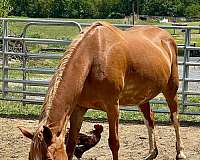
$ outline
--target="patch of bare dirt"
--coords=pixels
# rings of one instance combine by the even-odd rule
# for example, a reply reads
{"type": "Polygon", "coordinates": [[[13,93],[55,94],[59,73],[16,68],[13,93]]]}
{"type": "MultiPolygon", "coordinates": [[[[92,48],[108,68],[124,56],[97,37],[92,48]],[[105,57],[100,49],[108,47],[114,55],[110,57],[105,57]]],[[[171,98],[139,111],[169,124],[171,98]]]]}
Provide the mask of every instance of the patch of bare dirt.
{"type": "MultiPolygon", "coordinates": [[[[30,145],[30,141],[22,136],[17,126],[24,126],[31,129],[33,131],[37,127],[38,121],[16,119],[0,118],[0,160],[24,160],[28,159],[28,154],[30,145]]],[[[142,160],[148,152],[148,139],[146,127],[144,125],[136,124],[132,124],[120,124],[119,131],[120,139],[120,143],[119,160],[142,160]]],[[[175,148],[175,135],[174,130],[172,126],[156,126],[157,143],[159,154],[156,159],[161,160],[174,160],[176,155],[175,148]]],[[[185,148],[185,152],[188,160],[200,160],[200,127],[188,126],[190,127],[181,127],[181,133],[185,148]]],[[[83,160],[95,159],[100,160],[111,160],[112,158],[110,150],[107,143],[108,135],[108,123],[101,123],[104,127],[104,132],[103,132],[101,140],[97,146],[87,152],[83,156],[83,160]]],[[[82,132],[87,132],[93,129],[94,123],[84,122],[82,128],[82,132]]]]}

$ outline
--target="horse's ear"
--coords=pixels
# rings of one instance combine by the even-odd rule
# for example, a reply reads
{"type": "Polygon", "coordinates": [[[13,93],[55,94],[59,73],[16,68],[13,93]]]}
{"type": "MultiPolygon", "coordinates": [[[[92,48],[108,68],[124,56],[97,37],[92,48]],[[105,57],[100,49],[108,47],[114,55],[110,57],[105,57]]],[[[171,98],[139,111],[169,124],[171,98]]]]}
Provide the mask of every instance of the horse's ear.
{"type": "Polygon", "coordinates": [[[46,126],[43,126],[43,134],[44,140],[47,145],[47,146],[51,145],[52,141],[52,137],[53,137],[51,130],[46,126]]]}
{"type": "Polygon", "coordinates": [[[24,136],[32,140],[34,136],[33,133],[32,133],[29,131],[27,131],[29,130],[23,127],[18,127],[24,136]]]}

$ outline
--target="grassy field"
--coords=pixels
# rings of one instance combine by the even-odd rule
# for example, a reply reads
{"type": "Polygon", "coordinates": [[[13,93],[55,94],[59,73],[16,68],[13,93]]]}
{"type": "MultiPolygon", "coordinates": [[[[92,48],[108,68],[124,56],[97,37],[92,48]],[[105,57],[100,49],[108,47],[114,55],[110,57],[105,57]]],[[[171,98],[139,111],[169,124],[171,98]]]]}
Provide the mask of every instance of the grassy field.
{"type": "MultiPolygon", "coordinates": [[[[39,117],[41,110],[42,106],[40,105],[26,104],[28,105],[24,106],[21,103],[4,101],[0,101],[0,117],[26,118],[30,119],[34,119],[39,117]]],[[[140,112],[130,111],[121,110],[120,115],[120,121],[123,122],[132,122],[134,121],[143,122],[143,116],[140,112]]],[[[96,110],[91,110],[91,109],[86,113],[85,118],[87,120],[104,121],[108,120],[105,112],[100,111],[96,110]]],[[[187,122],[200,123],[200,116],[190,115],[184,115],[180,114],[180,120],[183,122],[187,122]]],[[[157,113],[155,113],[155,120],[158,122],[168,123],[170,121],[169,116],[169,114],[157,113]]],[[[155,110],[159,109],[162,110],[168,111],[168,107],[165,105],[152,105],[152,109],[155,110]]],[[[188,112],[200,112],[200,108],[198,107],[187,107],[189,108],[185,110],[188,112]]],[[[128,107],[125,109],[137,109],[137,107],[128,107]]]]}
{"type": "MultiPolygon", "coordinates": [[[[74,27],[60,26],[35,26],[31,26],[28,30],[27,35],[28,37],[39,38],[51,38],[64,39],[68,39],[72,40],[79,32],[78,33],[78,28],[74,27]]],[[[105,21],[109,22],[113,24],[124,24],[126,20],[122,19],[62,19],[60,20],[71,21],[75,21],[81,23],[92,23],[96,21],[105,21]]],[[[20,35],[22,31],[22,27],[23,29],[25,25],[25,23],[22,23],[10,22],[9,25],[11,32],[11,34],[20,35]]],[[[144,21],[138,20],[137,22],[136,20],[136,25],[158,25],[163,26],[161,25],[169,26],[173,24],[171,23],[160,23],[157,21],[144,21]]],[[[181,32],[181,30],[176,31],[177,35],[175,37],[179,42],[183,37],[184,33],[181,32]]],[[[187,22],[187,25],[190,26],[199,26],[200,24],[199,22],[187,22]]],[[[200,42],[199,37],[197,38],[194,37],[194,41],[196,42],[199,47],[200,42]]],[[[199,33],[200,31],[198,30],[196,31],[191,31],[194,33],[199,33]]],[[[170,33],[172,33],[175,31],[173,30],[169,30],[170,33]]],[[[60,19],[55,19],[58,20],[60,19]]]]}

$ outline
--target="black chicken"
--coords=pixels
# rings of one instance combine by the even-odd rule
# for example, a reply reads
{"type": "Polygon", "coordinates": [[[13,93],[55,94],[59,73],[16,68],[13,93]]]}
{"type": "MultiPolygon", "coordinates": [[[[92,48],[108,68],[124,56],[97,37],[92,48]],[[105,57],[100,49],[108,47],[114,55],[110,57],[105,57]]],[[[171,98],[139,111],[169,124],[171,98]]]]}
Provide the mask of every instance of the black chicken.
{"type": "MultiPolygon", "coordinates": [[[[95,125],[94,126],[95,130],[90,131],[90,135],[86,135],[81,133],[79,133],[77,143],[74,154],[77,158],[78,159],[80,159],[82,156],[84,152],[85,152],[96,145],[100,140],[101,136],[101,134],[103,131],[103,126],[98,124],[97,124],[95,125]]],[[[66,142],[68,138],[68,134],[66,134],[66,142]]]]}

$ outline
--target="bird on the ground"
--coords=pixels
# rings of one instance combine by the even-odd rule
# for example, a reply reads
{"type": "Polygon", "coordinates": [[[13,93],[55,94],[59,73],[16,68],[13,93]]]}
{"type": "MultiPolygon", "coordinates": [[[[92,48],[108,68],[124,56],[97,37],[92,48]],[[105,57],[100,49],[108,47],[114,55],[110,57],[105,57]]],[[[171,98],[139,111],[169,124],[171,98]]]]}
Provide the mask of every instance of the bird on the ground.
{"type": "MultiPolygon", "coordinates": [[[[94,125],[94,130],[90,131],[89,134],[90,135],[82,134],[84,133],[79,133],[76,146],[74,153],[74,155],[78,158],[76,159],[81,159],[82,155],[87,151],[93,147],[99,142],[101,138],[101,134],[103,131],[103,126],[98,124],[94,125]]],[[[66,141],[67,143],[68,136],[68,132],[66,135],[66,141]]]]}

